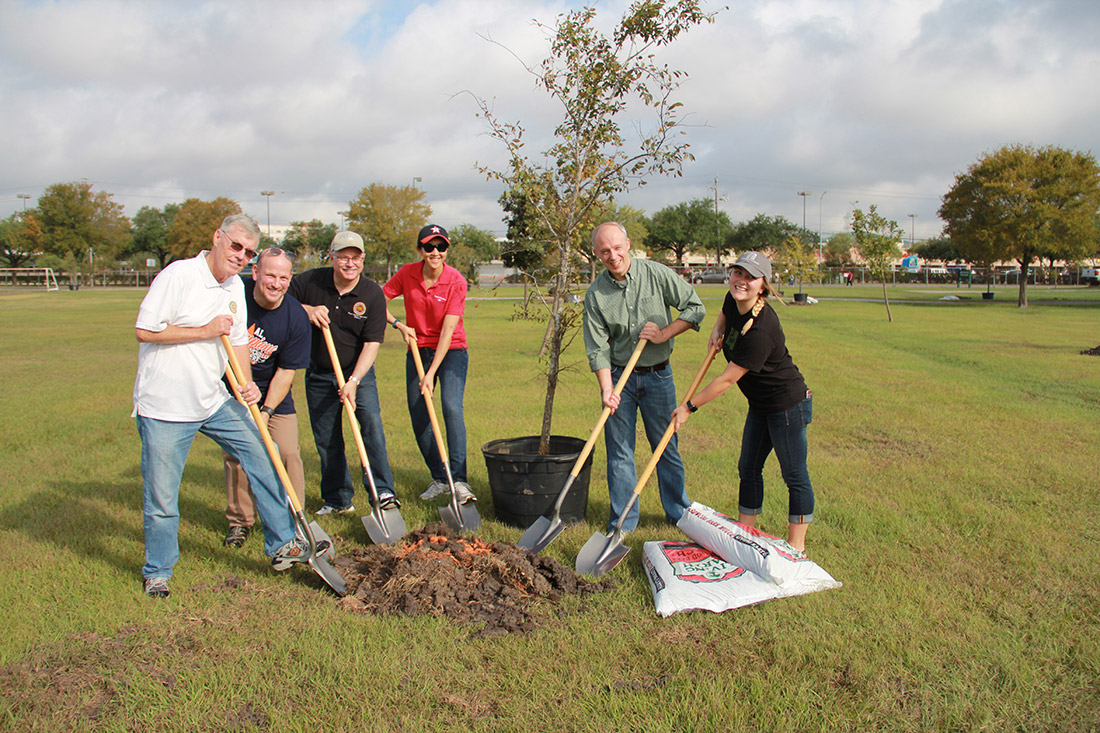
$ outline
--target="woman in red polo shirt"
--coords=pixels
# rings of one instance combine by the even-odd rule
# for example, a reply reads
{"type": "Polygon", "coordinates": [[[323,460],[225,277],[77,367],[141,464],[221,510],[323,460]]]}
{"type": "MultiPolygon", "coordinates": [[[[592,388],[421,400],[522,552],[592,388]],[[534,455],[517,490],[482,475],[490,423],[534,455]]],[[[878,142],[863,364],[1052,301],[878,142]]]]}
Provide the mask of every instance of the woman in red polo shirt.
{"type": "Polygon", "coordinates": [[[463,409],[464,392],[468,366],[468,354],[463,321],[467,288],[466,280],[457,269],[446,265],[446,253],[450,244],[446,228],[431,224],[421,229],[417,238],[417,250],[421,261],[404,265],[382,288],[387,301],[404,296],[406,323],[401,322],[387,309],[386,320],[406,338],[411,336],[416,339],[425,371],[425,378],[420,381],[411,352],[406,359],[407,397],[414,436],[433,480],[419,498],[426,501],[449,492],[445,471],[432,431],[425,395],[433,396],[437,381],[442,393],[441,401],[451,473],[460,502],[477,501],[467,482],[466,445],[467,441],[463,409]]]}

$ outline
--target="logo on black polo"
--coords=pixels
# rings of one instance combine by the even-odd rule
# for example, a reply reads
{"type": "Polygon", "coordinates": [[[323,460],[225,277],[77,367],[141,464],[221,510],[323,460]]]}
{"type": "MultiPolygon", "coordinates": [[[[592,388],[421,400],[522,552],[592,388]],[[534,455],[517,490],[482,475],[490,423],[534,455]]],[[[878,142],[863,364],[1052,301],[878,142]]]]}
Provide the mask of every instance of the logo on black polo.
{"type": "Polygon", "coordinates": [[[359,301],[354,304],[352,308],[353,315],[360,317],[364,315],[366,310],[366,306],[363,302],[359,301]]]}

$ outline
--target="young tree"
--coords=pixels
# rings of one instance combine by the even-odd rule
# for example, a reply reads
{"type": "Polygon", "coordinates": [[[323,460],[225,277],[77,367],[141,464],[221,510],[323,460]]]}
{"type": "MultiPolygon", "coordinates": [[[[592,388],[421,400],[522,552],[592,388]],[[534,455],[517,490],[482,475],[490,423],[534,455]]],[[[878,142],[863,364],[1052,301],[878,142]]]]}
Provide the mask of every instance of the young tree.
{"type": "Polygon", "coordinates": [[[878,214],[876,205],[871,205],[866,213],[857,207],[852,214],[852,230],[858,252],[867,263],[874,277],[878,277],[882,281],[883,295],[888,321],[892,321],[886,286],[886,275],[892,263],[900,254],[898,243],[903,238],[903,233],[896,221],[886,219],[878,214]]]}
{"type": "Polygon", "coordinates": [[[449,230],[451,244],[447,260],[450,265],[461,271],[468,281],[476,283],[480,265],[493,259],[498,255],[500,248],[492,232],[467,224],[461,224],[449,230]]]}
{"type": "Polygon", "coordinates": [[[15,212],[0,222],[0,258],[7,267],[15,268],[27,266],[33,261],[35,253],[40,251],[42,246],[42,231],[33,210],[15,212]]]}
{"type": "Polygon", "coordinates": [[[133,218],[131,233],[131,242],[126,252],[131,255],[145,253],[154,254],[160,265],[164,266],[169,261],[170,251],[168,244],[168,232],[179,209],[181,204],[169,203],[162,209],[145,206],[141,207],[133,218]]]}
{"type": "Polygon", "coordinates": [[[370,255],[386,264],[388,276],[392,274],[394,263],[402,264],[413,260],[416,233],[428,222],[432,212],[431,208],[424,200],[424,192],[416,186],[397,186],[373,183],[361,190],[357,198],[349,203],[348,228],[361,234],[370,255]]]}
{"type": "Polygon", "coordinates": [[[711,201],[703,198],[666,207],[658,211],[647,222],[649,233],[645,241],[647,249],[653,252],[670,252],[675,258],[676,264],[682,265],[684,255],[690,252],[725,252],[728,238],[733,229],[728,213],[719,211],[716,217],[711,201]]]}
{"type": "MultiPolygon", "coordinates": [[[[223,196],[208,202],[195,198],[186,199],[179,207],[167,232],[168,253],[171,260],[193,257],[212,247],[212,236],[226,216],[242,213],[241,206],[236,202],[223,196]]],[[[162,261],[162,266],[169,263],[162,261]]]]}
{"type": "Polygon", "coordinates": [[[554,142],[541,156],[527,157],[523,125],[501,120],[485,100],[479,99],[480,115],[487,121],[491,136],[503,143],[510,158],[504,171],[483,167],[479,170],[521,196],[554,253],[552,301],[549,306],[550,347],[547,355],[546,388],[540,450],[547,453],[562,352],[576,334],[580,322],[574,293],[575,253],[587,241],[589,216],[595,208],[653,175],[679,175],[683,162],[691,158],[686,143],[678,138],[682,125],[682,105],[671,98],[683,74],[655,62],[655,51],[699,23],[712,21],[713,15],[702,12],[699,0],[635,0],[608,37],[595,28],[596,9],[589,6],[560,15],[553,27],[538,24],[550,36],[550,53],[539,65],[528,68],[536,84],[561,108],[562,118],[554,131],[554,142]],[[630,106],[631,113],[652,113],[652,125],[648,131],[636,124],[639,140],[629,149],[620,121],[630,106]]]}
{"type": "Polygon", "coordinates": [[[1100,207],[1100,169],[1092,155],[1050,146],[1039,148],[1017,144],[1004,147],[993,153],[984,155],[964,173],[956,176],[955,183],[944,197],[938,214],[947,223],[945,231],[969,260],[983,262],[1014,258],[1020,264],[1018,307],[1027,307],[1026,283],[1029,265],[1047,249],[1067,260],[1074,260],[1095,250],[1097,237],[1097,211],[1100,207]]]}
{"type": "Polygon", "coordinates": [[[300,221],[292,221],[281,246],[299,257],[327,253],[338,230],[336,223],[324,224],[318,219],[314,219],[308,222],[300,221]]]}
{"type": "Polygon", "coordinates": [[[799,291],[801,295],[803,280],[817,271],[817,255],[813,245],[797,235],[791,235],[786,241],[778,254],[780,262],[785,265],[798,282],[799,291]]]}

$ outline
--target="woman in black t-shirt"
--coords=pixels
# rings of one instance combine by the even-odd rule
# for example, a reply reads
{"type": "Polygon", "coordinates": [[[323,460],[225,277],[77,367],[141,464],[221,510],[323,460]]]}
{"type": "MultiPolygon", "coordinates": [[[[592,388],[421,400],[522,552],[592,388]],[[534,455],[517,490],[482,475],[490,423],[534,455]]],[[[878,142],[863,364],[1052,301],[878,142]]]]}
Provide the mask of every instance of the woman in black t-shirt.
{"type": "Polygon", "coordinates": [[[710,346],[722,349],[728,364],[724,372],[690,400],[673,412],[677,430],[700,407],[723,393],[736,383],[748,400],[749,407],[743,432],[738,470],[740,479],[739,522],[752,527],[763,506],[763,466],[769,454],[774,450],[789,492],[789,545],[804,552],[807,527],[813,519],[814,497],[806,462],[807,452],[806,429],[812,418],[812,397],[801,374],[791,359],[777,315],[765,299],[775,293],[770,284],[771,262],[760,252],[746,252],[741,255],[731,271],[728,293],[710,338],[710,346]]]}

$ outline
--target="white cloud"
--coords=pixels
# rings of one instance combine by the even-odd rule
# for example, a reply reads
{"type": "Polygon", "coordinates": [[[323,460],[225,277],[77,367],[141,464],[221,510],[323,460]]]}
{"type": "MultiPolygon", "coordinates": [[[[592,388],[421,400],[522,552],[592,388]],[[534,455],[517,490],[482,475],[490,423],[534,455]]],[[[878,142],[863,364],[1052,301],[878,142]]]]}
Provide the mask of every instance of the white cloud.
{"type": "MultiPolygon", "coordinates": [[[[361,187],[374,181],[405,185],[418,175],[440,222],[504,230],[495,201],[501,189],[476,171],[475,163],[501,165],[505,152],[488,135],[472,94],[487,99],[502,119],[523,121],[537,154],[557,120],[557,111],[523,68],[546,54],[545,34],[530,19],[548,21],[574,3],[494,0],[288,2],[215,0],[199,3],[135,3],[122,0],[62,0],[45,4],[0,0],[0,134],[7,143],[0,172],[0,217],[22,207],[16,193],[38,194],[50,183],[87,178],[125,204],[127,212],[189,197],[232,196],[254,215],[267,217],[261,189],[274,189],[272,223],[317,217],[332,222],[361,187]]],[[[1099,61],[1100,7],[1089,3],[928,0],[882,3],[865,0],[759,0],[732,4],[713,24],[695,29],[660,57],[690,74],[682,88],[696,161],[685,166],[683,179],[658,180],[628,196],[626,202],[650,211],[693,197],[713,197],[714,178],[734,220],[765,212],[801,221],[799,190],[813,190],[806,217],[827,231],[841,229],[851,201],[878,202],[886,215],[904,221],[917,212],[917,236],[936,234],[938,197],[979,154],[1016,141],[1093,150],[1100,102],[1092,77],[1099,61]]],[[[599,3],[601,27],[609,27],[627,3],[599,3]]]]}

